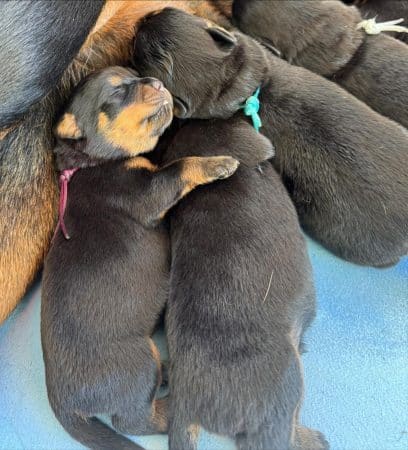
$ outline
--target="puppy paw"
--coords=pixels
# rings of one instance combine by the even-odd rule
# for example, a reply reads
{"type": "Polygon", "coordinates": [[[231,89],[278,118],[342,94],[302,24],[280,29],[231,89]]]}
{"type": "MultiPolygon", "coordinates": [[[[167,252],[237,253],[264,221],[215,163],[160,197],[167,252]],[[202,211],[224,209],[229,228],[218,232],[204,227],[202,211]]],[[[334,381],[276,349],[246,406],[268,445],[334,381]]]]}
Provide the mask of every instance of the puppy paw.
{"type": "Polygon", "coordinates": [[[295,442],[292,448],[294,450],[329,450],[330,446],[325,437],[322,433],[316,430],[307,428],[300,426],[296,426],[295,433],[295,442]]]}
{"type": "Polygon", "coordinates": [[[203,162],[203,167],[205,175],[209,182],[220,179],[228,178],[234,174],[237,169],[239,165],[239,161],[231,157],[225,156],[210,157],[206,158],[203,162]]]}
{"type": "Polygon", "coordinates": [[[217,156],[215,157],[188,157],[183,159],[183,166],[181,176],[182,179],[186,185],[185,193],[189,192],[197,186],[207,184],[217,180],[228,178],[237,170],[239,163],[236,159],[226,156],[217,156]]]}

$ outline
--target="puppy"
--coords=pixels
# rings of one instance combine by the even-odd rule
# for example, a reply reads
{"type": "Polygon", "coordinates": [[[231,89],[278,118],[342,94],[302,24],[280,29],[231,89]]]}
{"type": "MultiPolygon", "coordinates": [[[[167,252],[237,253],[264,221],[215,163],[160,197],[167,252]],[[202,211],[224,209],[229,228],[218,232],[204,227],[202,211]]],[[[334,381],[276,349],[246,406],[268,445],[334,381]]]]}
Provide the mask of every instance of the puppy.
{"type": "Polygon", "coordinates": [[[273,1],[253,0],[234,0],[233,13],[234,20],[241,30],[259,40],[267,46],[271,45],[276,48],[284,59],[295,65],[303,67],[333,80],[378,112],[400,123],[408,128],[408,46],[384,34],[368,35],[359,26],[363,19],[356,7],[348,7],[337,0],[331,1],[297,1],[285,0],[273,1]]]}
{"type": "Polygon", "coordinates": [[[272,156],[272,144],[239,116],[225,121],[192,121],[179,130],[165,154],[165,164],[183,157],[193,150],[195,156],[205,157],[216,154],[226,154],[240,161],[240,166],[231,179],[194,191],[170,212],[170,229],[172,253],[170,292],[167,308],[166,322],[170,361],[169,376],[170,397],[169,426],[169,450],[196,450],[199,428],[232,437],[240,450],[284,450],[293,449],[314,450],[328,448],[321,433],[300,426],[297,421],[304,388],[299,348],[303,333],[314,317],[315,301],[310,265],[294,207],[273,167],[265,160],[272,156]]]}
{"type": "Polygon", "coordinates": [[[95,418],[98,413],[111,415],[113,426],[122,433],[149,434],[166,431],[166,400],[152,400],[160,381],[160,355],[150,336],[166,300],[168,279],[168,238],[166,230],[158,224],[169,208],[198,185],[229,176],[237,167],[237,161],[229,157],[197,158],[183,158],[159,170],[145,158],[136,155],[151,150],[172,118],[172,98],[159,80],[148,78],[139,79],[131,70],[113,67],[91,76],[78,89],[71,103],[56,128],[58,144],[55,150],[58,166],[65,176],[76,169],[69,186],[69,193],[66,211],[60,211],[60,224],[45,262],[42,299],[41,329],[48,395],[54,413],[68,433],[87,447],[98,449],[141,449],[95,418]]]}
{"type": "Polygon", "coordinates": [[[161,77],[174,97],[176,116],[198,118],[229,117],[241,109],[246,99],[260,86],[262,131],[274,144],[277,156],[273,161],[294,200],[303,227],[312,236],[339,256],[359,264],[381,266],[395,264],[408,248],[408,131],[398,124],[378,114],[335,84],[299,67],[292,66],[268,52],[253,39],[238,32],[230,33],[201,19],[173,9],[165,9],[161,13],[147,17],[141,25],[135,40],[134,63],[141,74],[161,77]]]}

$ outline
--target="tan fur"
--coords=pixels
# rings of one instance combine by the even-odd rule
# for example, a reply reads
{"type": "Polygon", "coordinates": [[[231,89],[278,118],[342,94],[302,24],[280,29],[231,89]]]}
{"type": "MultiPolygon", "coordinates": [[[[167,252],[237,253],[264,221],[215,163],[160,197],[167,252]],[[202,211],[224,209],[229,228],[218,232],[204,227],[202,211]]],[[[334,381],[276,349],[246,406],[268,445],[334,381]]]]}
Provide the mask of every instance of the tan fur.
{"type": "MultiPolygon", "coordinates": [[[[2,130],[0,140],[11,137],[18,142],[18,150],[13,153],[12,166],[0,168],[1,183],[0,189],[0,323],[5,320],[18,303],[40,267],[48,248],[56,222],[58,198],[58,187],[52,155],[51,129],[53,117],[61,99],[66,100],[75,85],[91,72],[113,65],[128,65],[132,49],[135,24],[147,13],[170,6],[197,13],[214,20],[218,17],[221,25],[222,18],[207,1],[203,1],[107,0],[96,24],[76,57],[64,74],[58,88],[29,110],[29,118],[12,129],[2,130]],[[35,154],[27,152],[28,141],[35,154]],[[44,121],[44,110],[48,115],[44,121]]],[[[120,142],[120,138],[114,133],[111,136],[120,142]]],[[[132,148],[131,154],[135,154],[136,149],[132,148]]]]}
{"type": "MultiPolygon", "coordinates": [[[[154,426],[157,431],[162,433],[167,432],[168,427],[167,410],[167,399],[155,399],[152,404],[151,422],[154,426]]],[[[158,378],[158,385],[160,385],[162,380],[161,375],[161,360],[160,353],[156,345],[153,340],[149,337],[148,341],[153,357],[157,365],[159,377],[158,378]]]]}
{"type": "Polygon", "coordinates": [[[107,141],[129,153],[131,155],[135,155],[153,149],[158,140],[158,136],[150,136],[154,130],[154,126],[145,121],[146,117],[157,107],[144,103],[139,104],[133,104],[123,109],[113,121],[109,121],[105,113],[100,113],[98,119],[98,125],[99,129],[107,141]]]}
{"type": "Polygon", "coordinates": [[[108,80],[111,85],[115,87],[120,86],[122,82],[122,77],[118,76],[113,76],[108,80]]]}
{"type": "MultiPolygon", "coordinates": [[[[221,177],[212,169],[218,165],[220,161],[225,160],[225,157],[221,156],[206,158],[205,163],[201,157],[189,157],[183,158],[183,167],[181,175],[181,178],[185,185],[181,195],[186,195],[197,186],[207,184],[221,177]]],[[[230,161],[234,164],[236,162],[230,161]]],[[[233,169],[235,170],[237,166],[233,169]]]]}
{"type": "Polygon", "coordinates": [[[215,7],[217,9],[225,15],[226,17],[231,18],[232,14],[232,6],[233,0],[211,0],[211,2],[215,7]]]}
{"type": "Polygon", "coordinates": [[[157,399],[153,401],[152,406],[152,412],[151,421],[155,428],[155,430],[161,433],[166,433],[168,430],[168,422],[167,401],[166,397],[161,399],[157,399]]]}
{"type": "Polygon", "coordinates": [[[0,131],[0,140],[3,140],[10,132],[11,131],[15,128],[12,126],[13,127],[8,127],[1,130],[0,131]]]}
{"type": "Polygon", "coordinates": [[[77,139],[81,137],[82,133],[78,126],[74,115],[69,113],[65,113],[61,120],[58,124],[55,131],[58,136],[63,139],[77,139]]]}
{"type": "Polygon", "coordinates": [[[197,445],[200,432],[200,426],[197,424],[193,424],[188,427],[188,431],[187,429],[191,442],[196,446],[197,445]]]}
{"type": "Polygon", "coordinates": [[[199,185],[205,184],[207,182],[208,178],[205,173],[202,163],[198,157],[186,157],[185,160],[181,176],[182,180],[187,184],[186,189],[190,190],[199,185]]]}
{"type": "Polygon", "coordinates": [[[150,172],[154,172],[157,171],[157,166],[151,163],[147,158],[141,157],[136,157],[128,160],[125,164],[126,168],[131,169],[146,169],[150,171],[150,172]]]}
{"type": "Polygon", "coordinates": [[[159,369],[161,368],[161,360],[160,353],[156,345],[152,339],[150,337],[148,340],[150,349],[151,349],[152,354],[155,361],[156,362],[159,369]]]}
{"type": "MultiPolygon", "coordinates": [[[[23,167],[26,148],[22,146],[14,156],[16,162],[12,168],[13,177],[3,177],[0,187],[0,323],[5,320],[14,309],[34,278],[45,257],[54,228],[56,219],[57,193],[55,172],[52,163],[51,154],[44,154],[36,160],[32,168],[23,167]],[[16,205],[20,214],[16,214],[16,205]]],[[[38,148],[42,148],[43,143],[40,138],[36,142],[38,148]]],[[[17,135],[16,139],[22,138],[17,135]]]]}

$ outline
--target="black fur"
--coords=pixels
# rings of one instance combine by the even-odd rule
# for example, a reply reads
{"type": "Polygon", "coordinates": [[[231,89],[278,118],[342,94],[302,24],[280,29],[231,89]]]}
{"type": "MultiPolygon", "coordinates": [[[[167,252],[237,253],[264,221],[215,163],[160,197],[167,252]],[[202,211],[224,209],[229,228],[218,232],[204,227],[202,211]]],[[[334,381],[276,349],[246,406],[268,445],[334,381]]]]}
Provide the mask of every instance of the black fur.
{"type": "MultiPolygon", "coordinates": [[[[122,68],[111,68],[91,77],[80,87],[56,129],[59,142],[55,150],[59,169],[81,167],[69,184],[69,197],[64,220],[72,238],[67,241],[58,229],[45,262],[42,295],[41,330],[49,401],[59,421],[72,436],[90,448],[111,450],[142,448],[118,434],[95,417],[98,413],[112,416],[112,424],[119,431],[134,434],[149,434],[166,431],[166,400],[153,400],[160,381],[160,358],[150,338],[166,300],[169,271],[167,230],[159,222],[168,209],[197,185],[183,174],[196,168],[201,169],[207,178],[202,183],[229,176],[238,164],[231,158],[192,158],[181,160],[156,171],[146,159],[139,157],[128,159],[128,151],[106,140],[96,119],[106,106],[111,106],[117,117],[130,103],[111,84],[112,76],[119,77],[131,92],[132,104],[144,106],[139,125],[146,135],[136,154],[152,149],[148,136],[168,125],[172,116],[171,103],[162,103],[170,98],[167,91],[153,88],[155,80],[137,78],[133,73],[122,68]],[[76,119],[69,127],[63,125],[68,113],[76,119]],[[146,119],[151,114],[150,105],[157,113],[156,118],[146,119]],[[145,127],[146,120],[154,121],[149,129],[145,127]]],[[[126,123],[121,121],[121,133],[134,132],[135,108],[126,123]]]]}
{"type": "Polygon", "coordinates": [[[278,176],[266,159],[272,156],[272,144],[241,118],[236,117],[225,121],[193,121],[179,130],[165,155],[165,163],[192,153],[197,156],[228,154],[242,163],[230,180],[198,189],[180,202],[170,213],[171,250],[172,254],[170,290],[166,319],[170,361],[169,378],[170,395],[169,426],[170,450],[192,450],[197,448],[197,439],[190,427],[195,426],[234,438],[239,450],[315,450],[327,448],[325,440],[319,432],[298,426],[298,413],[302,401],[303,383],[299,347],[302,336],[315,315],[315,299],[310,265],[294,208],[278,176]]]}
{"type": "Polygon", "coordinates": [[[173,9],[165,9],[161,13],[145,19],[141,25],[135,41],[135,65],[141,74],[160,77],[175,97],[176,114],[196,118],[228,117],[237,112],[245,99],[261,86],[261,116],[264,126],[260,129],[274,144],[276,151],[275,166],[282,176],[296,206],[302,225],[308,233],[339,256],[359,264],[382,266],[396,263],[408,250],[408,159],[408,131],[398,124],[378,114],[335,84],[302,68],[293,66],[269,53],[254,40],[238,32],[233,33],[237,44],[227,47],[213,40],[207,29],[212,26],[198,18],[173,9]]]}
{"type": "Polygon", "coordinates": [[[77,53],[96,20],[104,4],[103,0],[33,0],[22,2],[0,1],[0,59],[2,63],[0,67],[0,127],[7,126],[27,112],[28,108],[46,95],[59,81],[64,71],[77,53]]]}
{"type": "Polygon", "coordinates": [[[268,1],[258,0],[235,0],[233,7],[234,20],[242,31],[259,40],[266,45],[271,45],[279,50],[283,58],[292,64],[303,67],[332,79],[358,98],[380,113],[408,127],[408,46],[385,34],[370,36],[356,26],[363,20],[356,7],[348,7],[337,0],[313,1],[272,0],[268,1]]]}

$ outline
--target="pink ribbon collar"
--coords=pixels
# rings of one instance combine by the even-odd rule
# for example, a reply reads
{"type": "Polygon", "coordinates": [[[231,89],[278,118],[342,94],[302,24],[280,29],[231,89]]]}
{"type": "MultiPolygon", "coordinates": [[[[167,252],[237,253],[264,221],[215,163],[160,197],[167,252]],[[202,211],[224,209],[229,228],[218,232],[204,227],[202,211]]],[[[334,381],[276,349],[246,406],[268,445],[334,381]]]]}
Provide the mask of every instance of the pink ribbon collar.
{"type": "Polygon", "coordinates": [[[72,169],[67,169],[62,171],[59,178],[60,191],[59,206],[59,216],[57,226],[54,234],[54,238],[60,228],[63,235],[64,235],[65,239],[69,240],[71,238],[67,232],[66,227],[64,221],[64,217],[67,204],[68,192],[68,184],[72,177],[79,168],[74,168],[72,169]]]}

